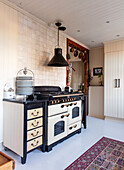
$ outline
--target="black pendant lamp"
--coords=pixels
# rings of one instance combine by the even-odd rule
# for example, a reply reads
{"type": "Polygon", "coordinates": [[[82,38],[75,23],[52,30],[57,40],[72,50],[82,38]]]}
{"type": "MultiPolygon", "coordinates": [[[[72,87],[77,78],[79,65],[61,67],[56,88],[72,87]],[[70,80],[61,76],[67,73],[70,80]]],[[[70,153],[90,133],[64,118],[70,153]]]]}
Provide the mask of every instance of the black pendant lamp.
{"type": "Polygon", "coordinates": [[[65,31],[66,29],[66,27],[61,26],[61,24],[62,23],[58,22],[54,24],[58,27],[58,48],[56,48],[54,49],[55,53],[55,54],[48,64],[48,66],[59,67],[63,67],[68,66],[68,64],[64,57],[62,55],[62,50],[63,49],[59,48],[59,31],[65,31]]]}

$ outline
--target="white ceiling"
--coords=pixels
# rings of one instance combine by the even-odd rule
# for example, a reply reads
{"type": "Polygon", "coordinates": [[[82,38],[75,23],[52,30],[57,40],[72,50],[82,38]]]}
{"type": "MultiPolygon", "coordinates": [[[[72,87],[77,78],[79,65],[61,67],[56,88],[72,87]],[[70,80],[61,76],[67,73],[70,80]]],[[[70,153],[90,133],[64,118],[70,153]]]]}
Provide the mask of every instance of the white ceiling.
{"type": "Polygon", "coordinates": [[[63,26],[67,26],[66,34],[67,34],[81,42],[89,47],[93,47],[100,46],[106,41],[124,37],[124,0],[10,0],[8,1],[12,2],[18,6],[25,10],[44,21],[49,24],[54,24],[56,20],[60,20],[63,21],[63,26]],[[106,21],[110,21],[110,23],[106,23],[106,21]],[[78,33],[77,30],[81,30],[78,33]],[[121,35],[118,38],[117,35],[121,35]]]}

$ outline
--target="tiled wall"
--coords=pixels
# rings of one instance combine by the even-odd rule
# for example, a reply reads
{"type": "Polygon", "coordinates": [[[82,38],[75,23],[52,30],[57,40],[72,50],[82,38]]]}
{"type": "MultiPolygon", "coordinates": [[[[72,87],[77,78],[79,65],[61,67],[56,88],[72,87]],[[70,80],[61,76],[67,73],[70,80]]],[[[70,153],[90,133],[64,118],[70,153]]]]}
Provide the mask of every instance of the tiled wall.
{"type": "MultiPolygon", "coordinates": [[[[56,67],[48,67],[47,64],[54,54],[54,49],[57,44],[57,31],[54,29],[52,29],[46,25],[47,26],[42,25],[38,23],[32,19],[20,13],[18,15],[18,62],[17,64],[19,69],[26,67],[30,69],[34,72],[35,78],[35,85],[58,85],[64,88],[66,84],[66,68],[56,67]]],[[[66,40],[65,36],[61,34],[60,37],[60,46],[63,50],[63,56],[65,56],[66,52],[66,40]]]]}

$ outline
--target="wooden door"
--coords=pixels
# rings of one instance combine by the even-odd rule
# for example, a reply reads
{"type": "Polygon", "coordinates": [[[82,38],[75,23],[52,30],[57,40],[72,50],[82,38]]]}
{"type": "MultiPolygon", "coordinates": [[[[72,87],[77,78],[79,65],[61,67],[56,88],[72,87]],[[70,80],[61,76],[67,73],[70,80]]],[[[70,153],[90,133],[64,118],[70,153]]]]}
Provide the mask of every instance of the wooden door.
{"type": "Polygon", "coordinates": [[[105,56],[105,70],[104,77],[105,75],[104,84],[104,115],[107,116],[114,117],[118,117],[118,88],[115,86],[117,86],[116,82],[117,84],[118,74],[118,52],[114,52],[110,53],[106,53],[105,56]]]}
{"type": "Polygon", "coordinates": [[[118,81],[118,118],[124,118],[124,51],[120,51],[118,55],[120,55],[118,57],[119,61],[118,65],[119,63],[118,81]],[[119,82],[120,80],[120,84],[119,82]]]}

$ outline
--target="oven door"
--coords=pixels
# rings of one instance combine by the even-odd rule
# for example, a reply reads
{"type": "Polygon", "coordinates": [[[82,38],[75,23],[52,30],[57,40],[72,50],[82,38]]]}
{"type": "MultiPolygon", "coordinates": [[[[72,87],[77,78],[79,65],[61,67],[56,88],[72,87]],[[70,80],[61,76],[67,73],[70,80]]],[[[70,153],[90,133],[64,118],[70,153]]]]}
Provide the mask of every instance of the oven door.
{"type": "Polygon", "coordinates": [[[76,102],[71,102],[69,105],[68,109],[68,113],[70,114],[68,118],[68,125],[69,125],[76,122],[80,121],[82,116],[81,115],[81,101],[74,101],[76,102]]]}
{"type": "Polygon", "coordinates": [[[49,145],[65,137],[66,135],[67,137],[67,123],[68,115],[70,115],[66,112],[67,113],[64,113],[56,115],[49,117],[48,118],[48,136],[47,145],[49,145]]]}

